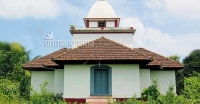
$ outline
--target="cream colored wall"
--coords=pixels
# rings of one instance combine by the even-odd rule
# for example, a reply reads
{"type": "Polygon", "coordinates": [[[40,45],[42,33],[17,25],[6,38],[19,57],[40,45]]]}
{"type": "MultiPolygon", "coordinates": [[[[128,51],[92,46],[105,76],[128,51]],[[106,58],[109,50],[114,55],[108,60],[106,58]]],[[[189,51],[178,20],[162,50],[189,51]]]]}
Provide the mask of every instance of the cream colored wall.
{"type": "Polygon", "coordinates": [[[54,92],[54,71],[31,71],[31,85],[34,90],[39,91],[40,91],[40,85],[44,83],[46,81],[50,82],[49,83],[47,86],[47,90],[48,88],[50,92],[54,92]]]}
{"type": "Polygon", "coordinates": [[[115,27],[115,22],[113,21],[109,22],[111,21],[107,21],[106,23],[106,27],[115,27]]]}
{"type": "Polygon", "coordinates": [[[98,27],[98,23],[97,25],[98,22],[89,22],[89,27],[98,27]]]}
{"type": "Polygon", "coordinates": [[[164,94],[165,94],[168,89],[169,85],[172,84],[174,85],[175,92],[176,92],[176,88],[175,86],[176,86],[175,71],[176,70],[167,70],[169,71],[165,70],[151,70],[150,72],[151,82],[151,84],[153,80],[158,80],[158,85],[159,83],[161,93],[164,94]]]}
{"type": "Polygon", "coordinates": [[[62,68],[61,70],[57,69],[55,71],[54,84],[54,92],[55,94],[59,93],[60,94],[64,92],[64,71],[62,68]]]}
{"type": "Polygon", "coordinates": [[[62,97],[67,98],[88,98],[90,95],[90,69],[91,65],[65,65],[64,70],[64,96],[62,97]]]}
{"type": "Polygon", "coordinates": [[[151,85],[150,74],[150,69],[140,69],[140,93],[141,91],[141,94],[144,89],[145,88],[149,87],[151,85]]]}
{"type": "Polygon", "coordinates": [[[112,68],[112,97],[115,98],[130,98],[134,96],[134,94],[136,94],[138,98],[139,96],[140,98],[140,82],[139,69],[139,65],[129,64],[125,65],[110,65],[112,68]]]}
{"type": "MultiPolygon", "coordinates": [[[[120,65],[108,65],[108,66],[112,67],[112,96],[116,98],[125,98],[131,97],[135,94],[137,94],[138,97],[140,97],[140,90],[139,69],[139,65],[133,65],[135,64],[129,65],[122,65],[118,64],[120,65]]],[[[65,65],[64,74],[64,98],[88,98],[90,95],[90,67],[94,66],[92,65],[65,65]]]]}
{"type": "MultiPolygon", "coordinates": [[[[87,40],[88,41],[92,41],[96,39],[101,38],[102,36],[112,40],[116,42],[120,43],[131,48],[133,48],[133,33],[101,33],[103,34],[99,33],[94,33],[96,34],[73,34],[73,41],[77,41],[81,40],[83,41],[87,40]]],[[[77,47],[78,45],[77,46],[75,45],[72,47],[77,47]]]]}

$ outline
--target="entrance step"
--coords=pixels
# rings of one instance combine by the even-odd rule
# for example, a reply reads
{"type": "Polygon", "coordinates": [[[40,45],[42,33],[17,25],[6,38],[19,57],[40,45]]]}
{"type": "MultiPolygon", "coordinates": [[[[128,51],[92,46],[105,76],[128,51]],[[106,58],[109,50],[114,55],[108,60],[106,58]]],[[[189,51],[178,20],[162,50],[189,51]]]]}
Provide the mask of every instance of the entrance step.
{"type": "Polygon", "coordinates": [[[112,99],[112,96],[90,96],[89,99],[112,99]]]}
{"type": "MultiPolygon", "coordinates": [[[[110,97],[108,96],[90,96],[87,100],[86,98],[86,103],[89,104],[109,104],[110,101],[110,104],[114,103],[113,102],[113,100],[111,96],[110,97]],[[107,101],[110,100],[109,102],[107,101]]],[[[114,100],[115,100],[115,99],[114,98],[114,100]]]]}

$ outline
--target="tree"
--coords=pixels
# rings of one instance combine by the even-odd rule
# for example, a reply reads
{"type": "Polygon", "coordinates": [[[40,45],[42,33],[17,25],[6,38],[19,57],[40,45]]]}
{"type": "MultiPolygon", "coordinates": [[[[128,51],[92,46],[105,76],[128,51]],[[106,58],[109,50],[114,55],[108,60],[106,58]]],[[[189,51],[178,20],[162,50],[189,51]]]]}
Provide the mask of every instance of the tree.
{"type": "Polygon", "coordinates": [[[195,75],[196,71],[198,73],[200,73],[200,67],[197,66],[200,66],[200,50],[195,50],[191,52],[189,56],[188,56],[183,60],[184,68],[185,69],[180,70],[176,73],[176,77],[177,83],[176,82],[177,88],[176,86],[177,90],[177,93],[180,94],[184,88],[184,78],[187,78],[195,75]]]}
{"type": "Polygon", "coordinates": [[[180,57],[177,55],[171,55],[173,56],[169,56],[169,58],[175,61],[180,62],[179,59],[180,61],[180,57]]]}
{"type": "Polygon", "coordinates": [[[29,96],[30,90],[30,74],[26,74],[29,73],[29,72],[22,69],[22,64],[23,64],[29,61],[29,55],[30,51],[26,51],[24,47],[17,43],[10,43],[0,42],[0,74],[1,80],[6,79],[6,80],[10,80],[12,82],[19,82],[20,84],[20,94],[21,96],[25,96],[25,95],[29,96]]]}
{"type": "Polygon", "coordinates": [[[194,73],[197,72],[199,73],[200,71],[200,66],[199,68],[200,64],[200,50],[193,50],[195,51],[191,52],[191,54],[183,60],[184,66],[184,76],[188,77],[189,76],[193,76],[194,73]]]}
{"type": "Polygon", "coordinates": [[[199,104],[200,102],[200,74],[197,74],[191,77],[185,78],[184,83],[185,87],[184,85],[184,89],[183,93],[185,97],[185,98],[190,99],[191,103],[192,104],[197,104],[197,103],[199,104]]]}

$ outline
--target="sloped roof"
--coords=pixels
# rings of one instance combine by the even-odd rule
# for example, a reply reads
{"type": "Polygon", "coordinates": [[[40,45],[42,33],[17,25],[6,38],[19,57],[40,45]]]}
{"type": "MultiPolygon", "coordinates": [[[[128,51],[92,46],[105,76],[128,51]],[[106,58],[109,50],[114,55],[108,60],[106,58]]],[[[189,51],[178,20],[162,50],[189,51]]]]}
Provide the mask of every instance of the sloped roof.
{"type": "Polygon", "coordinates": [[[63,48],[59,50],[40,58],[32,61],[23,65],[23,68],[27,69],[32,68],[38,68],[53,67],[60,66],[54,62],[52,61],[70,61],[89,60],[108,60],[112,61],[117,60],[131,60],[142,61],[147,60],[152,61],[147,65],[150,67],[155,66],[159,66],[163,68],[183,68],[183,65],[180,63],[172,60],[156,53],[150,51],[143,48],[130,48],[118,43],[103,37],[100,38],[95,40],[91,42],[73,49],[71,49],[63,48]]]}
{"type": "Polygon", "coordinates": [[[51,61],[53,57],[59,56],[60,55],[64,53],[69,51],[71,49],[63,48],[59,50],[49,54],[38,59],[33,60],[30,62],[24,64],[23,67],[24,68],[44,68],[46,66],[59,66],[59,65],[52,61],[51,61]]]}
{"type": "Polygon", "coordinates": [[[143,48],[138,48],[138,52],[139,51],[147,55],[152,57],[153,61],[148,64],[148,66],[161,66],[163,68],[183,68],[183,64],[180,63],[176,61],[172,60],[169,58],[163,56],[156,53],[143,48]]]}
{"type": "Polygon", "coordinates": [[[70,52],[60,55],[59,57],[53,58],[54,61],[59,60],[59,61],[63,60],[67,61],[65,60],[151,60],[151,57],[147,56],[144,54],[139,52],[138,50],[130,48],[118,43],[103,37],[102,37],[82,46],[80,46],[71,50],[70,52]]]}

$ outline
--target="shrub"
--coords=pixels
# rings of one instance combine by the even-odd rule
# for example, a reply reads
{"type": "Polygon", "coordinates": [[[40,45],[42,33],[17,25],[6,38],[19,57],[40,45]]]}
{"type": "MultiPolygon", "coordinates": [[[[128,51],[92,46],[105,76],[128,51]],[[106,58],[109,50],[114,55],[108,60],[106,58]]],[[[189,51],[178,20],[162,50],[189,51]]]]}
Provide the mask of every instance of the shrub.
{"type": "Polygon", "coordinates": [[[7,96],[10,100],[11,99],[15,98],[15,96],[19,96],[20,93],[19,88],[19,82],[14,82],[10,80],[6,79],[1,79],[0,82],[0,94],[3,95],[7,96]]]}
{"type": "Polygon", "coordinates": [[[158,99],[158,102],[161,104],[187,104],[183,96],[176,96],[174,89],[174,86],[172,85],[170,85],[168,89],[168,90],[165,95],[160,95],[158,99]]]}
{"type": "Polygon", "coordinates": [[[159,87],[157,83],[158,82],[154,80],[152,85],[151,85],[147,88],[144,89],[141,95],[142,99],[148,100],[148,99],[150,95],[151,99],[156,100],[159,96],[160,95],[159,88],[157,87],[159,87]]]}
{"type": "Polygon", "coordinates": [[[184,89],[183,94],[186,99],[190,100],[191,103],[200,103],[200,76],[198,73],[197,75],[192,77],[186,78],[185,77],[184,84],[184,89]]]}
{"type": "Polygon", "coordinates": [[[40,85],[41,90],[40,93],[36,91],[32,91],[34,92],[31,94],[30,100],[32,104],[59,104],[63,103],[62,100],[61,96],[57,94],[56,96],[53,92],[48,92],[50,91],[46,88],[48,84],[48,82],[43,82],[45,83],[40,85]]]}

